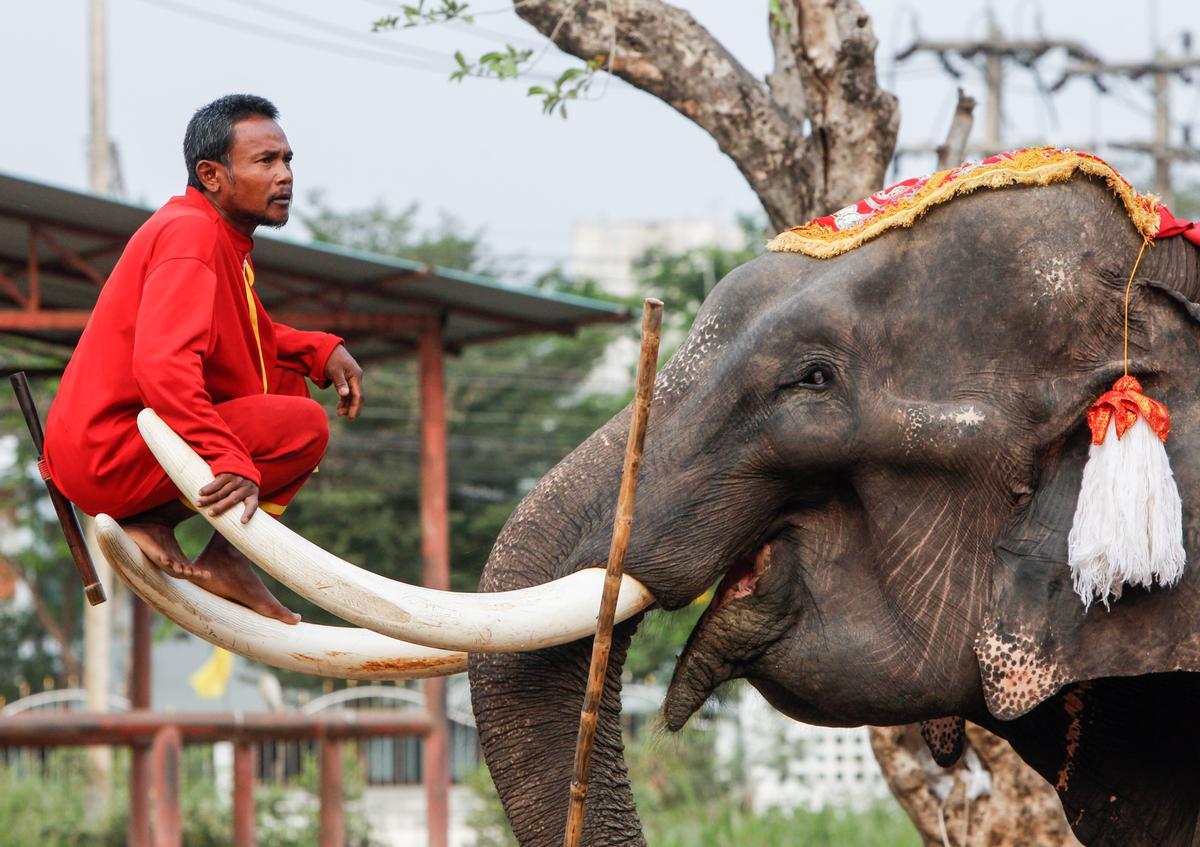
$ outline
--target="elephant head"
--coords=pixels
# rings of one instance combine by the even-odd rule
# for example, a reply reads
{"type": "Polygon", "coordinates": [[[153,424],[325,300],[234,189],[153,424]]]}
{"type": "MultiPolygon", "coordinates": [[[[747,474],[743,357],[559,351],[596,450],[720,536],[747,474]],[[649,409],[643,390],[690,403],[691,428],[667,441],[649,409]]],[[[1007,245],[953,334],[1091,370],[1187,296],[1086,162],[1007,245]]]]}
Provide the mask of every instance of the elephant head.
{"type": "MultiPolygon", "coordinates": [[[[722,681],[745,677],[775,708],[799,720],[826,725],[895,724],[949,716],[966,716],[1003,736],[1058,789],[1076,834],[1088,844],[1190,844],[1200,801],[1195,756],[1198,736],[1188,706],[1200,665],[1200,577],[1194,564],[1174,589],[1130,589],[1111,608],[1085,608],[1071,588],[1066,545],[1088,444],[1085,409],[1121,372],[1124,288],[1142,240],[1119,202],[1100,181],[1079,177],[1057,185],[978,192],[932,210],[912,228],[892,231],[834,259],[770,253],[735,270],[712,291],[688,336],[658,377],[626,566],[667,611],[688,604],[716,582],[720,585],[679,660],[664,709],[667,727],[678,729],[722,681]]],[[[585,641],[525,654],[471,656],[473,701],[485,757],[522,845],[560,844],[590,644],[585,641]]],[[[541,481],[509,519],[486,565],[481,590],[506,590],[544,582],[606,559],[629,410],[599,429],[541,481]]],[[[1191,561],[1200,553],[1200,400],[1195,389],[1200,346],[1192,304],[1200,298],[1200,250],[1175,238],[1145,251],[1130,306],[1130,370],[1172,410],[1174,426],[1167,447],[1185,505],[1185,543],[1191,561]]],[[[643,843],[622,755],[619,721],[620,664],[637,625],[618,626],[601,709],[584,832],[588,846],[643,843]]]]}

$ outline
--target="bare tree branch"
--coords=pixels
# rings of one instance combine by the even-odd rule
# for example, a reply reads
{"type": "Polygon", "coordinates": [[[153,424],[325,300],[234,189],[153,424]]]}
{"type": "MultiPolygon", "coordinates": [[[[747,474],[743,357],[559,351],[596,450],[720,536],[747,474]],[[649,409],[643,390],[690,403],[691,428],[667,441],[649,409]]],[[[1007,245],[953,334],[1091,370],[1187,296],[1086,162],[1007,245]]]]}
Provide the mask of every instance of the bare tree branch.
{"type": "Polygon", "coordinates": [[[566,52],[586,60],[608,55],[614,22],[616,51],[611,63],[613,74],[664,101],[705,130],[735,163],[759,199],[777,230],[871,193],[880,186],[895,143],[898,115],[895,98],[878,88],[874,60],[875,40],[868,17],[856,0],[785,0],[780,6],[789,25],[771,27],[776,54],[775,69],[766,83],[755,78],[690,14],[661,0],[525,0],[514,6],[517,13],[566,52]]]}

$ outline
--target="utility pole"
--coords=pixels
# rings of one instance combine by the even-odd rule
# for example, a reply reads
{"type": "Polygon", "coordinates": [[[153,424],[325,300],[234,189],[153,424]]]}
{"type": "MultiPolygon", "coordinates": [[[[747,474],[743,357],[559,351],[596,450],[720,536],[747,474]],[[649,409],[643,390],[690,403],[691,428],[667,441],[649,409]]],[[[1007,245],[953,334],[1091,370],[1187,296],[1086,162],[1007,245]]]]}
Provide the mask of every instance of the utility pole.
{"type": "MultiPolygon", "coordinates": [[[[1113,143],[1113,147],[1150,155],[1154,162],[1154,176],[1153,189],[1169,207],[1173,201],[1171,166],[1174,162],[1185,161],[1200,162],[1200,150],[1190,143],[1190,134],[1185,132],[1183,145],[1171,145],[1170,93],[1169,84],[1172,76],[1192,83],[1191,71],[1200,70],[1200,57],[1185,55],[1173,58],[1159,47],[1151,61],[1124,63],[1107,63],[1097,60],[1075,62],[1067,66],[1062,77],[1051,89],[1056,92],[1074,77],[1088,76],[1102,93],[1109,93],[1101,77],[1114,76],[1135,81],[1151,77],[1154,109],[1154,138],[1152,142],[1126,141],[1113,143]]],[[[1185,34],[1184,43],[1185,49],[1191,42],[1185,34]]]]}
{"type": "MultiPolygon", "coordinates": [[[[106,0],[89,0],[89,188],[94,194],[107,195],[111,193],[110,148],[107,120],[107,39],[106,0]]],[[[84,686],[88,712],[107,712],[109,708],[112,620],[112,572],[94,541],[94,522],[85,516],[85,531],[94,565],[110,601],[96,605],[85,603],[83,616],[84,686]]],[[[87,750],[91,788],[86,794],[86,815],[90,821],[99,821],[105,815],[111,798],[113,761],[111,747],[99,746],[87,750]]]]}
{"type": "Polygon", "coordinates": [[[89,31],[90,36],[89,65],[89,187],[92,192],[107,196],[111,191],[111,151],[108,129],[107,98],[107,19],[106,0],[90,0],[89,31]]]}
{"type": "Polygon", "coordinates": [[[987,93],[984,145],[993,153],[1002,150],[1004,63],[1006,54],[1003,50],[1004,38],[990,7],[987,16],[988,35],[987,40],[989,47],[985,53],[985,82],[987,93]]]}
{"type": "MultiPolygon", "coordinates": [[[[972,64],[982,57],[982,76],[986,91],[984,119],[984,137],[981,143],[968,145],[967,150],[973,155],[990,155],[1007,149],[1004,138],[1004,89],[1007,63],[1016,63],[1037,75],[1037,64],[1054,50],[1063,50],[1072,58],[1082,61],[1097,60],[1094,54],[1079,42],[1042,36],[1030,39],[1010,39],[1006,37],[989,8],[987,15],[987,33],[984,39],[924,39],[918,35],[910,46],[896,55],[894,60],[901,62],[919,53],[927,53],[936,56],[947,74],[960,81],[964,74],[950,57],[972,64]]],[[[897,155],[936,152],[935,146],[903,148],[897,155]]]]}

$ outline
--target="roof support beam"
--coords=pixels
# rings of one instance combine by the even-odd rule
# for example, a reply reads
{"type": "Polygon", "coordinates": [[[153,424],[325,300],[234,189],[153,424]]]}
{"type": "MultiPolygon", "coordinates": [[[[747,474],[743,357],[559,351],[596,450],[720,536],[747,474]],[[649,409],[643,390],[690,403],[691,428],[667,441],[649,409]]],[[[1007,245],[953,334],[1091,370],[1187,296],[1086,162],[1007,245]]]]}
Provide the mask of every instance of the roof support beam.
{"type": "Polygon", "coordinates": [[[82,330],[91,314],[90,310],[48,310],[34,309],[12,310],[0,310],[0,331],[35,330],[82,330]]]}
{"type": "Polygon", "coordinates": [[[0,290],[4,291],[17,305],[23,309],[27,309],[29,306],[28,298],[21,292],[15,281],[0,272],[0,290]]]}
{"type": "Polygon", "coordinates": [[[64,262],[92,281],[98,287],[103,287],[105,280],[105,275],[94,267],[81,256],[68,248],[47,232],[31,225],[30,230],[43,242],[56,252],[64,262]]]}
{"type": "MultiPolygon", "coordinates": [[[[385,334],[406,333],[417,333],[430,318],[429,316],[349,312],[333,312],[294,313],[282,312],[272,315],[272,320],[299,329],[309,329],[336,332],[381,333],[385,334]]],[[[0,332],[18,330],[83,330],[91,313],[87,310],[0,309],[0,332]]]]}
{"type": "Polygon", "coordinates": [[[271,313],[272,321],[299,329],[307,329],[334,332],[384,333],[388,334],[403,333],[417,333],[429,319],[429,316],[380,313],[369,313],[349,311],[307,312],[280,312],[271,313]]]}

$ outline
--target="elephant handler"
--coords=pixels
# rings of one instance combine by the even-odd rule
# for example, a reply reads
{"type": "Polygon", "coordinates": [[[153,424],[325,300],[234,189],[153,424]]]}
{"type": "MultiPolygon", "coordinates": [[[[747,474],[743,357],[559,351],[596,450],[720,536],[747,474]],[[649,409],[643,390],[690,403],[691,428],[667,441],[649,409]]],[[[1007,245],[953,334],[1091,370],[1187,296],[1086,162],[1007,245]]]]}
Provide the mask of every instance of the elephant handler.
{"type": "Polygon", "coordinates": [[[243,524],[260,508],[278,517],[314,470],[328,443],[328,423],[323,408],[308,396],[305,376],[321,387],[336,384],[339,415],[355,420],[363,403],[362,371],[337,335],[296,330],[270,320],[253,289],[252,235],[258,226],[281,227],[288,221],[293,183],[290,148],[270,101],[250,95],[229,95],[200,108],[191,119],[183,139],[188,178],[186,193],[172,198],[134,233],[101,292],[48,415],[45,454],[50,474],[62,492],[88,514],[106,513],[115,518],[152,561],[167,572],[287,624],[300,621],[269,592],[245,557],[216,532],[194,563],[187,559],[174,535],[175,527],[193,513],[140,437],[135,418],[144,406],[152,409],[209,464],[216,479],[201,490],[196,506],[215,516],[241,503],[243,524]]]}

